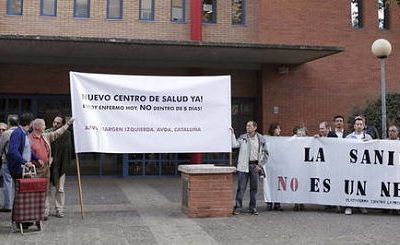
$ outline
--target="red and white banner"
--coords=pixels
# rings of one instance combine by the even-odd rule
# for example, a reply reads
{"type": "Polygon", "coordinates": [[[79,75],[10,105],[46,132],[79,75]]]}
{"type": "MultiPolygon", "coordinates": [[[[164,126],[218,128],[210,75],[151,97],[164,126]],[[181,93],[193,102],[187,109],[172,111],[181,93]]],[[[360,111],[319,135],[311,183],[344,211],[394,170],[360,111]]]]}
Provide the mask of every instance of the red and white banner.
{"type": "Polygon", "coordinates": [[[381,208],[400,209],[400,140],[375,140],[364,142],[360,140],[348,139],[301,137],[270,137],[266,136],[267,144],[270,155],[265,168],[267,177],[264,181],[264,195],[265,201],[287,203],[303,203],[360,207],[381,208]]]}
{"type": "Polygon", "coordinates": [[[76,152],[138,153],[199,152],[231,152],[230,133],[229,129],[231,125],[231,107],[230,76],[173,77],[163,76],[138,76],[93,74],[70,72],[70,78],[72,106],[72,114],[75,119],[74,130],[76,152]]]}

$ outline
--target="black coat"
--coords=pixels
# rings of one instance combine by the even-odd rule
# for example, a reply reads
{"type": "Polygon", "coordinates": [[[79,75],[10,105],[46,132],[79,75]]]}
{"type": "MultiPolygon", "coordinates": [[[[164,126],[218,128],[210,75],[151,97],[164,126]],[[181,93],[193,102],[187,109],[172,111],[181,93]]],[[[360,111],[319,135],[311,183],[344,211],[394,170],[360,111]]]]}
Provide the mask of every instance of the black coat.
{"type": "MultiPolygon", "coordinates": [[[[336,131],[331,131],[328,133],[328,137],[336,137],[336,138],[338,137],[335,132],[336,131]]],[[[345,131],[344,129],[342,138],[345,138],[348,134],[352,133],[346,130],[345,131]]]]}
{"type": "MultiPolygon", "coordinates": [[[[68,171],[71,161],[72,143],[71,136],[71,132],[67,131],[58,138],[58,139],[51,143],[52,154],[53,160],[51,167],[51,182],[56,186],[58,186],[59,177],[66,173],[68,171]]],[[[54,131],[53,128],[47,131],[54,131]]]]}

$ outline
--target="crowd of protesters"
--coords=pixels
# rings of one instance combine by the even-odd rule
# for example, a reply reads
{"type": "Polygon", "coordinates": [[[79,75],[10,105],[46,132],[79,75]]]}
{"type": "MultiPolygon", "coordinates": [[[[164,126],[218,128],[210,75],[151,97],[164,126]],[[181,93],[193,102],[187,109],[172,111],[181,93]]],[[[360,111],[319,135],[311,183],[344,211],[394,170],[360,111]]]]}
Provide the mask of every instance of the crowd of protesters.
{"type": "MultiPolygon", "coordinates": [[[[237,169],[238,183],[233,214],[236,215],[242,213],[242,200],[248,181],[250,181],[250,203],[248,212],[252,214],[257,215],[255,196],[258,189],[258,180],[261,174],[266,174],[260,171],[268,160],[268,151],[265,141],[257,131],[257,124],[254,120],[246,123],[246,133],[241,135],[236,139],[235,135],[232,129],[232,144],[233,148],[239,148],[239,152],[237,169]]],[[[344,123],[344,116],[338,115],[333,118],[333,128],[328,121],[322,121],[319,125],[319,133],[313,137],[332,137],[346,139],[358,139],[364,141],[375,139],[379,139],[379,135],[376,127],[372,125],[367,125],[365,117],[360,115],[355,117],[353,121],[353,131],[346,130],[344,123]]],[[[390,125],[388,129],[388,140],[399,140],[399,128],[395,125],[390,125]]],[[[269,126],[268,133],[269,136],[281,136],[281,126],[277,123],[273,123],[269,126]]],[[[352,215],[354,207],[326,206],[325,209],[335,209],[337,213],[343,212],[347,215],[352,215]]],[[[293,136],[298,137],[303,137],[308,136],[307,128],[303,126],[297,126],[293,128],[293,136]]],[[[280,203],[266,202],[266,211],[283,211],[280,203]]],[[[299,204],[295,203],[293,211],[300,211],[305,209],[304,204],[299,204]]],[[[367,208],[359,208],[360,212],[364,214],[368,213],[367,208]]]]}
{"type": "MultiPolygon", "coordinates": [[[[8,123],[0,123],[0,155],[2,163],[3,189],[3,206],[0,211],[13,213],[13,192],[15,195],[15,180],[23,177],[23,168],[36,167],[37,177],[48,179],[48,194],[45,203],[45,207],[44,220],[47,220],[50,214],[49,200],[48,199],[51,194],[51,182],[55,187],[55,211],[54,216],[60,218],[64,218],[64,211],[63,211],[65,199],[64,191],[65,175],[66,170],[71,160],[71,148],[72,146],[71,135],[67,128],[72,124],[73,118],[66,122],[64,116],[55,116],[52,127],[46,131],[46,125],[44,120],[40,118],[35,119],[31,113],[24,113],[20,118],[16,115],[10,115],[8,118],[8,123]]],[[[23,222],[21,227],[26,228],[34,224],[31,222],[23,222]]],[[[18,230],[19,225],[12,221],[13,227],[18,230]]]]}

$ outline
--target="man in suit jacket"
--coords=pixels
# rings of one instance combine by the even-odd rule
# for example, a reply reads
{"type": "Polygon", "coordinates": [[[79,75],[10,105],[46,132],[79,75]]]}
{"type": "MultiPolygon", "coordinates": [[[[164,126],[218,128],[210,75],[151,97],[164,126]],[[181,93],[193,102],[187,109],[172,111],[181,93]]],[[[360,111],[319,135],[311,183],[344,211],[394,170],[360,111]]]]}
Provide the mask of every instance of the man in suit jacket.
{"type": "Polygon", "coordinates": [[[334,121],[335,128],[331,131],[329,132],[328,137],[334,137],[341,138],[345,138],[350,132],[346,131],[344,127],[344,118],[342,115],[339,115],[335,116],[333,121],[334,121]]]}

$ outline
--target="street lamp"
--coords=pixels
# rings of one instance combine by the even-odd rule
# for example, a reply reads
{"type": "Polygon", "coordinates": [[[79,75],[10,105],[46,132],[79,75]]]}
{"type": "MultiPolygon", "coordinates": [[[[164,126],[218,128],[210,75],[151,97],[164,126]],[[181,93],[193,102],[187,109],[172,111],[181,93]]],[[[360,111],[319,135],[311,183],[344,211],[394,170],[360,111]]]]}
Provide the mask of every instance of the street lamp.
{"type": "Polygon", "coordinates": [[[386,139],[387,137],[387,130],[386,109],[386,92],[385,71],[385,59],[390,55],[392,48],[390,42],[384,39],[376,39],[372,45],[371,49],[373,54],[379,59],[380,59],[381,73],[381,111],[382,139],[386,139]]]}

